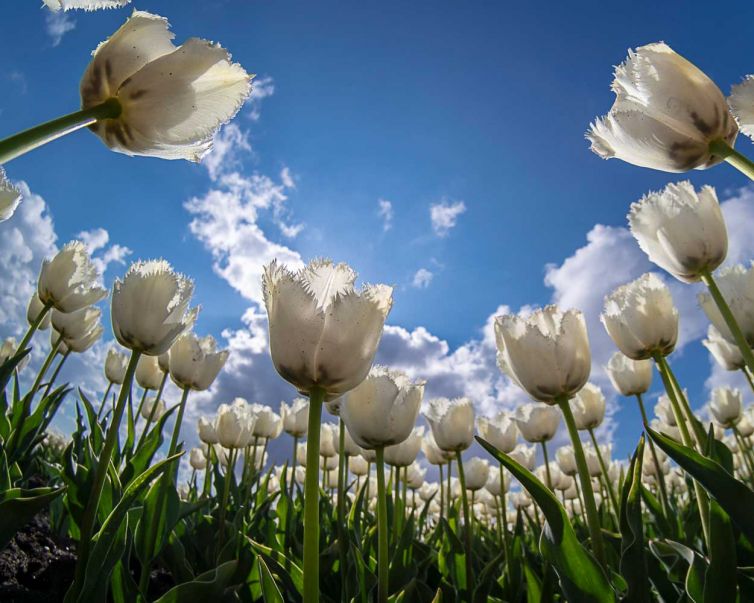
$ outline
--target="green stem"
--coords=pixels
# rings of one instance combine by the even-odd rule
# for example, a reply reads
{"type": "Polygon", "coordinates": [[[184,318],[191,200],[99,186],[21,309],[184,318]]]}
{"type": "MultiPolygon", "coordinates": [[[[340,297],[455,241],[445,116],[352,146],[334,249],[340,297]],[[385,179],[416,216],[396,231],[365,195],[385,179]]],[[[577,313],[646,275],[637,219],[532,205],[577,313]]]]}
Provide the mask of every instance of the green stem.
{"type": "MultiPolygon", "coordinates": [[[[661,498],[663,505],[665,516],[669,522],[672,518],[665,480],[653,440],[647,436],[647,439],[658,477],[657,480],[659,484],[661,498]]],[[[641,393],[636,395],[637,400],[640,410],[645,433],[649,426],[649,424],[641,393]]]]}
{"type": "Polygon", "coordinates": [[[543,457],[544,461],[547,485],[548,489],[552,491],[553,490],[552,485],[551,471],[550,470],[548,453],[545,440],[541,442],[543,453],[543,457]]]}
{"type": "Polygon", "coordinates": [[[100,407],[97,414],[98,421],[101,417],[101,414],[105,406],[108,397],[114,383],[110,381],[106,389],[102,399],[100,407]]]}
{"type": "Polygon", "coordinates": [[[0,164],[3,164],[34,149],[72,132],[95,123],[99,120],[117,118],[121,113],[121,105],[117,99],[112,98],[100,104],[87,109],[83,109],[33,127],[0,141],[0,164]]]}
{"type": "Polygon", "coordinates": [[[346,457],[344,449],[345,443],[345,425],[342,419],[339,419],[339,448],[338,471],[337,496],[337,515],[338,519],[337,532],[340,564],[341,592],[341,601],[346,601],[346,587],[347,545],[345,535],[345,488],[344,484],[345,478],[345,461],[346,457]]]}
{"type": "Polygon", "coordinates": [[[297,456],[298,436],[293,436],[293,451],[291,469],[289,491],[289,497],[291,501],[290,507],[292,507],[292,502],[294,490],[295,475],[296,471],[297,460],[297,456]]]}
{"type": "Polygon", "coordinates": [[[141,446],[154,419],[155,414],[162,395],[168,374],[169,373],[165,372],[155,398],[147,420],[139,440],[135,449],[136,450],[140,449],[141,446]]]}
{"type": "MultiPolygon", "coordinates": [[[[145,388],[144,389],[135,415],[134,422],[138,421],[141,417],[143,408],[149,389],[145,388]]],[[[156,406],[156,404],[153,404],[153,410],[156,406]]]]}
{"type": "Polygon", "coordinates": [[[226,473],[224,483],[223,493],[219,510],[219,514],[218,527],[219,531],[216,555],[219,562],[219,557],[222,551],[222,546],[224,542],[225,528],[225,521],[231,481],[233,480],[235,467],[238,451],[236,448],[230,448],[228,454],[228,461],[226,469],[226,473]]]}
{"type": "Polygon", "coordinates": [[[442,464],[438,465],[439,471],[439,476],[440,498],[440,519],[442,520],[444,513],[444,497],[445,499],[444,492],[445,488],[444,487],[444,482],[442,464]]]}
{"type": "Polygon", "coordinates": [[[451,483],[452,463],[452,459],[448,459],[448,472],[446,484],[447,485],[446,490],[447,514],[448,519],[450,519],[450,511],[452,504],[452,492],[451,483]]]}
{"type": "Polygon", "coordinates": [[[742,367],[741,370],[743,372],[752,392],[754,392],[754,381],[752,381],[752,379],[751,375],[746,367],[742,367]]]}
{"type": "Polygon", "coordinates": [[[46,398],[49,394],[61,370],[63,365],[71,353],[70,348],[61,358],[50,379],[46,387],[42,397],[46,398]]]}
{"type": "Polygon", "coordinates": [[[744,441],[739,431],[734,424],[731,429],[738,444],[741,454],[744,459],[744,462],[748,470],[750,478],[750,483],[754,478],[754,464],[748,452],[744,441]]]}
{"type": "Polygon", "coordinates": [[[722,139],[713,140],[709,145],[709,149],[712,154],[721,158],[754,181],[754,163],[742,154],[737,151],[726,141],[722,139]]]}
{"type": "Polygon", "coordinates": [[[52,306],[51,304],[46,304],[30,325],[16,350],[16,355],[17,355],[24,351],[35,333],[52,306]]]}
{"type": "Polygon", "coordinates": [[[378,558],[377,562],[378,576],[378,595],[377,599],[378,603],[386,603],[388,599],[388,554],[387,511],[386,492],[384,472],[384,447],[376,448],[377,481],[378,493],[377,497],[378,517],[378,558]]]}
{"type": "Polygon", "coordinates": [[[702,273],[701,278],[709,290],[710,294],[727,326],[734,338],[743,358],[747,368],[754,374],[754,354],[749,344],[739,326],[730,308],[711,273],[708,271],[702,273]]]}
{"type": "Polygon", "coordinates": [[[608,469],[597,441],[593,429],[588,429],[602,472],[603,482],[607,491],[610,502],[612,506],[613,517],[616,527],[619,525],[617,514],[619,511],[619,507],[613,487],[609,480],[608,469]]]}
{"type": "Polygon", "coordinates": [[[81,587],[88,560],[88,555],[95,522],[106,475],[109,467],[113,450],[117,441],[120,424],[131,389],[131,385],[138,361],[141,352],[132,351],[126,371],[123,384],[121,386],[112,421],[107,431],[104,445],[99,457],[95,471],[93,484],[90,490],[80,528],[80,537],[78,545],[78,557],[76,569],[74,588],[78,591],[81,587]]]}
{"type": "Polygon", "coordinates": [[[462,591],[466,591],[467,600],[470,600],[469,596],[473,582],[472,571],[472,563],[471,554],[472,550],[471,541],[471,519],[465,482],[465,476],[463,466],[461,450],[459,450],[456,455],[460,485],[461,487],[461,494],[464,517],[464,526],[466,569],[465,584],[461,585],[462,591]]]}
{"type": "Polygon", "coordinates": [[[318,480],[319,466],[321,412],[325,392],[317,387],[310,392],[310,404],[308,422],[307,454],[304,502],[304,603],[317,603],[319,599],[319,488],[318,480]]]}
{"type": "Polygon", "coordinates": [[[207,462],[205,470],[205,477],[203,487],[203,495],[209,496],[211,493],[211,486],[213,470],[213,459],[215,456],[214,450],[214,446],[210,444],[206,444],[207,448],[207,453],[206,458],[207,462]]]}
{"type": "Polygon", "coordinates": [[[603,540],[590,476],[588,470],[582,445],[571,409],[567,398],[559,398],[557,402],[563,414],[574,449],[574,453],[584,498],[586,516],[592,542],[592,549],[597,560],[603,567],[607,567],[603,540]]]}

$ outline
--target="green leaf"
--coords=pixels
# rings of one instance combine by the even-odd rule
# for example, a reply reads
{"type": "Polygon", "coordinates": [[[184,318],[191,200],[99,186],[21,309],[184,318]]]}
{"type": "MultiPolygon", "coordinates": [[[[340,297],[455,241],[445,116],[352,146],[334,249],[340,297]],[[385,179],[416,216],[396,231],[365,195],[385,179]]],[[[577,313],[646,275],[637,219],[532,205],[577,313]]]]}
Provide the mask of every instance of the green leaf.
{"type": "Polygon", "coordinates": [[[723,601],[737,601],[737,562],[735,538],[729,517],[718,503],[714,500],[710,500],[709,519],[710,531],[709,553],[710,561],[705,575],[704,588],[704,602],[723,601]]]}
{"type": "Polygon", "coordinates": [[[645,443],[643,434],[632,458],[621,493],[620,508],[621,553],[620,566],[621,573],[628,585],[628,593],[624,600],[628,603],[649,602],[651,598],[648,583],[648,572],[645,551],[641,505],[642,489],[641,481],[642,473],[642,462],[645,443]]]}
{"type": "Polygon", "coordinates": [[[260,578],[260,583],[262,591],[262,596],[265,603],[283,603],[284,601],[283,597],[278,588],[274,578],[269,568],[262,557],[258,555],[257,561],[260,578]]]}
{"type": "Polygon", "coordinates": [[[754,542],[754,492],[741,482],[728,473],[720,464],[708,458],[702,456],[695,451],[649,428],[648,433],[655,443],[706,489],[750,541],[754,542]]]}
{"type": "Polygon", "coordinates": [[[158,599],[155,603],[208,603],[208,601],[219,601],[227,588],[239,583],[238,570],[239,562],[234,560],[222,564],[214,569],[202,574],[192,581],[179,584],[158,599]]]}
{"type": "Polygon", "coordinates": [[[15,488],[0,493],[0,551],[5,547],[19,529],[29,522],[32,518],[65,490],[65,488],[42,487],[26,490],[15,488]]]}
{"type": "Polygon", "coordinates": [[[540,551],[545,558],[554,565],[560,579],[560,584],[568,601],[589,602],[608,602],[615,601],[615,595],[602,569],[578,541],[564,509],[549,489],[538,481],[536,477],[513,459],[498,450],[488,442],[477,436],[476,440],[494,457],[512,473],[526,489],[542,510],[547,520],[540,539],[540,551]]]}
{"type": "Polygon", "coordinates": [[[303,594],[303,572],[301,568],[290,560],[282,553],[257,542],[246,536],[246,540],[250,543],[255,552],[276,563],[280,566],[285,568],[295,588],[299,594],[303,594]]]}

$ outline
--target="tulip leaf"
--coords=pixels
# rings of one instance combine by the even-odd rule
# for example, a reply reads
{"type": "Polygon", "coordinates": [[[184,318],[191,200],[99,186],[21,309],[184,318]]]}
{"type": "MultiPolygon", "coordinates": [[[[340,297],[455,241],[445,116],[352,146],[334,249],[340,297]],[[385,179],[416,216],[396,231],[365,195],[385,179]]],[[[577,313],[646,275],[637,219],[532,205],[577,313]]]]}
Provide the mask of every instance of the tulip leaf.
{"type": "Polygon", "coordinates": [[[219,601],[227,588],[239,583],[238,578],[239,561],[233,560],[224,563],[215,568],[200,575],[190,582],[185,582],[174,587],[161,597],[154,603],[206,603],[210,601],[219,601]]]}
{"type": "Polygon", "coordinates": [[[476,440],[495,458],[507,468],[523,485],[544,513],[547,523],[542,531],[540,542],[540,550],[544,558],[553,564],[560,578],[560,584],[568,601],[597,601],[602,602],[615,601],[615,594],[603,571],[591,555],[586,551],[578,540],[564,509],[549,489],[545,486],[530,472],[510,457],[498,450],[486,440],[477,436],[476,440]]]}
{"type": "Polygon", "coordinates": [[[282,553],[253,540],[247,536],[246,539],[251,545],[255,552],[265,557],[269,561],[273,561],[278,565],[284,567],[296,590],[299,594],[303,594],[303,572],[299,566],[294,563],[282,553]]]}
{"type": "Polygon", "coordinates": [[[18,530],[31,520],[35,515],[46,507],[66,489],[64,488],[44,487],[26,490],[14,488],[0,492],[0,550],[4,549],[18,530]]]}
{"type": "Polygon", "coordinates": [[[648,586],[648,572],[646,559],[641,506],[642,488],[641,482],[642,472],[642,462],[645,442],[642,436],[631,460],[621,493],[620,506],[621,555],[620,562],[620,571],[628,586],[628,593],[624,600],[628,603],[640,603],[652,601],[648,586]]]}
{"type": "Polygon", "coordinates": [[[750,541],[754,542],[754,515],[751,511],[754,507],[754,492],[730,474],[718,463],[711,459],[702,456],[695,451],[649,428],[648,433],[655,443],[706,489],[716,500],[731,519],[750,541]]]}
{"type": "Polygon", "coordinates": [[[284,599],[269,568],[262,557],[258,555],[257,562],[263,599],[265,603],[283,603],[284,599]]]}
{"type": "Polygon", "coordinates": [[[737,563],[736,546],[734,534],[729,517],[716,500],[712,499],[710,503],[709,516],[710,535],[709,550],[709,565],[705,574],[704,589],[704,601],[737,601],[737,574],[736,567],[737,563]]]}

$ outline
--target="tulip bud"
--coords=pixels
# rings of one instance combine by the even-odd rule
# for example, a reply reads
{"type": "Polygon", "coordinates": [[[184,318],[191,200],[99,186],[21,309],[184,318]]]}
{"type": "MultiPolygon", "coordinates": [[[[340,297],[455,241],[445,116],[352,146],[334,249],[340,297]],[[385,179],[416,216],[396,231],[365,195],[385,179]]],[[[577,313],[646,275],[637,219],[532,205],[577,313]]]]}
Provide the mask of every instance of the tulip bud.
{"type": "Polygon", "coordinates": [[[360,384],[368,374],[382,333],[385,319],[392,305],[392,288],[384,285],[366,286],[358,293],[354,288],[356,273],[345,264],[334,265],[331,261],[317,260],[295,274],[274,261],[266,267],[263,277],[264,297],[269,319],[269,338],[272,360],[278,372],[302,393],[307,395],[315,388],[324,389],[327,400],[333,400],[360,384]]]}
{"type": "Polygon", "coordinates": [[[158,356],[169,350],[176,338],[192,326],[198,313],[198,309],[187,310],[193,291],[193,283],[186,277],[175,272],[165,260],[139,261],[131,265],[123,280],[116,279],[113,288],[111,314],[114,334],[123,347],[151,356],[158,356]]]}
{"type": "Polygon", "coordinates": [[[18,188],[13,185],[7,178],[4,170],[0,165],[0,222],[6,221],[12,217],[21,201],[21,194],[18,188]]]}
{"type": "Polygon", "coordinates": [[[439,490],[439,484],[427,482],[425,481],[420,487],[418,491],[420,499],[425,502],[429,501],[435,496],[436,496],[439,490]]]}
{"type": "Polygon", "coordinates": [[[141,355],[138,360],[135,375],[137,383],[144,389],[157,390],[160,386],[164,375],[160,369],[156,356],[141,355]]]}
{"type": "Polygon", "coordinates": [[[490,472],[489,467],[489,463],[486,459],[482,459],[478,457],[474,457],[464,462],[465,478],[465,485],[468,490],[476,491],[482,489],[487,482],[490,472]]]}
{"type": "Polygon", "coordinates": [[[508,376],[534,399],[549,404],[555,404],[558,398],[569,398],[581,389],[588,379],[591,369],[591,356],[585,321],[581,312],[574,310],[562,311],[555,306],[549,306],[526,316],[507,315],[495,317],[495,329],[498,351],[508,371],[508,376]]]}
{"type": "Polygon", "coordinates": [[[436,443],[433,436],[432,431],[426,432],[426,434],[422,442],[422,450],[429,463],[436,465],[442,465],[447,464],[449,458],[451,458],[451,454],[447,453],[439,448],[436,443]]]}
{"type": "Polygon", "coordinates": [[[337,427],[330,423],[322,423],[320,427],[320,455],[326,457],[336,457],[338,453],[337,444],[339,436],[337,427]]]}
{"type": "MultiPolygon", "coordinates": [[[[229,354],[228,350],[218,351],[215,339],[211,335],[200,339],[192,332],[187,332],[177,338],[170,348],[169,357],[170,376],[174,383],[182,389],[189,389],[195,391],[205,391],[210,387],[227,360],[229,354]]],[[[159,357],[156,361],[160,364],[159,357]]]]}
{"type": "Polygon", "coordinates": [[[122,384],[125,378],[125,374],[127,369],[128,359],[127,355],[118,351],[115,347],[111,347],[108,351],[105,363],[105,376],[110,383],[118,384],[122,384]]]}
{"type": "Polygon", "coordinates": [[[178,48],[171,43],[173,37],[166,19],[143,11],[134,11],[131,17],[107,40],[98,46],[82,78],[80,86],[82,109],[93,107],[114,99],[121,109],[117,117],[99,120],[90,127],[111,150],[127,154],[198,161],[211,150],[213,137],[218,128],[234,116],[251,92],[250,77],[240,65],[231,62],[229,53],[218,45],[193,37],[178,48]]]}
{"type": "Polygon", "coordinates": [[[633,203],[628,217],[631,231],[641,248],[653,263],[664,269],[681,281],[688,283],[699,281],[703,274],[713,272],[724,260],[727,254],[728,244],[727,230],[714,187],[704,186],[697,193],[689,181],[672,183],[659,193],[648,193],[639,202],[633,203]]]}
{"type": "Polygon", "coordinates": [[[670,172],[682,172],[692,169],[705,169],[720,162],[721,158],[711,155],[709,148],[710,142],[721,139],[732,145],[739,130],[730,113],[722,92],[702,71],[663,43],[654,43],[630,51],[627,60],[615,69],[615,77],[612,86],[616,99],[609,113],[591,124],[587,137],[594,152],[605,159],[616,157],[634,165],[670,172]]]}
{"type": "Polygon", "coordinates": [[[601,321],[616,345],[625,355],[634,360],[643,360],[658,354],[665,356],[673,352],[678,336],[678,311],[675,307],[669,289],[655,273],[646,273],[634,281],[617,288],[605,298],[601,321]]]}
{"type": "Polygon", "coordinates": [[[65,313],[74,312],[98,302],[106,296],[107,291],[98,285],[99,275],[88,253],[86,246],[80,241],[72,241],[64,246],[53,259],[44,259],[39,275],[37,292],[41,302],[58,310],[65,313]]]}
{"type": "Polygon", "coordinates": [[[649,389],[652,379],[652,362],[649,360],[633,360],[629,358],[621,352],[615,352],[608,363],[606,370],[611,382],[616,390],[624,396],[631,396],[643,394],[649,389]]]}
{"type": "MultiPolygon", "coordinates": [[[[754,262],[747,268],[740,264],[726,268],[720,271],[716,277],[716,283],[728,305],[749,346],[754,348],[754,262]]],[[[698,297],[701,306],[710,321],[728,342],[735,345],[735,340],[716,304],[709,293],[700,293],[698,297]]]]}
{"type": "Polygon", "coordinates": [[[418,455],[423,440],[424,430],[424,426],[413,429],[405,440],[397,444],[391,446],[387,446],[384,451],[384,459],[387,464],[398,467],[407,467],[413,463],[418,455]]]}
{"type": "MultiPolygon", "coordinates": [[[[35,291],[30,298],[27,308],[27,321],[29,325],[33,324],[43,310],[44,312],[44,305],[40,299],[37,291],[35,291]]],[[[37,327],[40,330],[45,330],[51,326],[51,313],[47,311],[44,317],[37,327]]]]}
{"type": "Polygon", "coordinates": [[[298,444],[296,448],[296,459],[298,464],[305,467],[306,465],[306,456],[307,446],[306,442],[298,444]]]}
{"type": "Polygon", "coordinates": [[[250,410],[255,416],[255,423],[253,431],[255,437],[266,439],[273,439],[279,436],[282,430],[282,421],[280,416],[269,407],[264,405],[254,404],[250,410]]]}
{"type": "Polygon", "coordinates": [[[606,403],[604,395],[599,387],[588,382],[575,396],[571,405],[575,423],[578,430],[590,430],[599,427],[604,420],[606,403]]]}
{"type": "Polygon", "coordinates": [[[207,461],[203,451],[201,448],[192,448],[190,452],[189,461],[190,464],[193,469],[199,471],[204,470],[206,467],[207,461]]]}
{"type": "Polygon", "coordinates": [[[602,472],[596,450],[591,444],[585,443],[583,446],[588,472],[591,477],[599,477],[602,472]]]}
{"type": "Polygon", "coordinates": [[[540,404],[530,403],[517,408],[514,418],[523,438],[527,441],[533,443],[539,443],[551,440],[554,436],[560,423],[561,413],[557,408],[540,404]]]}
{"type": "Polygon", "coordinates": [[[745,368],[745,362],[738,346],[728,342],[713,325],[709,325],[707,334],[707,338],[702,341],[703,344],[708,350],[716,361],[724,370],[731,371],[739,370],[745,368]]]}
{"type": "Polygon", "coordinates": [[[280,414],[283,420],[283,429],[290,435],[296,437],[301,437],[307,434],[308,423],[309,403],[307,399],[303,398],[296,398],[289,407],[285,402],[281,402],[280,414]]]}
{"type": "Polygon", "coordinates": [[[754,138],[754,76],[748,74],[742,83],[735,85],[731,88],[731,93],[728,102],[732,112],[742,132],[750,138],[754,138]]]}
{"type": "Polygon", "coordinates": [[[466,449],[473,443],[474,427],[474,408],[470,398],[458,398],[451,400],[444,398],[437,398],[429,401],[427,409],[424,414],[431,428],[435,442],[440,449],[446,452],[458,452],[466,449]]]}
{"type": "Polygon", "coordinates": [[[339,455],[333,456],[320,456],[320,469],[328,471],[337,468],[339,464],[339,455]]]}
{"type": "Polygon", "coordinates": [[[68,313],[64,313],[54,309],[51,314],[51,322],[56,331],[66,340],[71,340],[81,338],[95,328],[100,320],[101,314],[101,310],[94,306],[88,306],[79,310],[68,313]]]}
{"type": "Polygon", "coordinates": [[[510,452],[515,447],[518,432],[515,421],[510,418],[508,414],[504,412],[500,412],[492,418],[480,417],[477,421],[477,429],[481,437],[487,441],[500,451],[506,453],[510,452]]]}
{"type": "Polygon", "coordinates": [[[354,475],[359,476],[363,476],[367,474],[369,465],[365,459],[359,455],[349,457],[348,462],[348,467],[350,472],[354,475]]]}
{"type": "Polygon", "coordinates": [[[242,405],[234,403],[230,405],[223,404],[218,408],[216,422],[215,426],[219,443],[225,448],[244,448],[252,443],[250,419],[247,411],[242,405]]]}
{"type": "Polygon", "coordinates": [[[712,399],[710,400],[709,407],[711,413],[716,422],[723,427],[729,428],[734,426],[741,419],[742,405],[742,395],[740,390],[727,387],[717,387],[712,390],[712,399]]]}
{"type": "Polygon", "coordinates": [[[150,396],[145,399],[141,409],[141,416],[146,420],[158,421],[164,414],[166,409],[164,400],[161,399],[156,402],[156,397],[150,396]]]}
{"type": "Polygon", "coordinates": [[[533,470],[536,457],[536,448],[533,446],[528,446],[521,444],[519,444],[508,454],[511,458],[530,471],[533,470]]]}
{"type": "Polygon", "coordinates": [[[578,470],[573,447],[569,445],[560,447],[556,452],[556,461],[561,471],[566,475],[571,477],[575,476],[578,470]]]}
{"type": "MultiPolygon", "coordinates": [[[[76,353],[83,353],[92,347],[101,337],[105,329],[99,324],[95,324],[91,329],[79,337],[74,339],[68,338],[64,338],[63,341],[65,345],[65,348],[60,347],[57,351],[61,354],[67,353],[68,351],[76,353]]],[[[56,330],[52,328],[52,333],[57,334],[56,330]]]]}
{"type": "Polygon", "coordinates": [[[217,444],[219,441],[214,421],[207,417],[200,417],[197,425],[198,433],[200,440],[206,444],[217,444]]]}
{"type": "Polygon", "coordinates": [[[740,419],[736,425],[736,429],[737,429],[741,437],[746,438],[754,434],[754,423],[752,423],[748,416],[742,415],[740,419]]]}
{"type": "Polygon", "coordinates": [[[672,403],[667,395],[660,395],[654,409],[656,416],[660,418],[662,422],[673,427],[677,426],[675,415],[672,408],[672,403]]]}
{"type": "Polygon", "coordinates": [[[509,489],[510,483],[510,478],[507,473],[503,474],[502,489],[501,488],[501,472],[497,470],[490,470],[488,478],[484,488],[494,496],[502,496],[503,493],[509,489]]]}

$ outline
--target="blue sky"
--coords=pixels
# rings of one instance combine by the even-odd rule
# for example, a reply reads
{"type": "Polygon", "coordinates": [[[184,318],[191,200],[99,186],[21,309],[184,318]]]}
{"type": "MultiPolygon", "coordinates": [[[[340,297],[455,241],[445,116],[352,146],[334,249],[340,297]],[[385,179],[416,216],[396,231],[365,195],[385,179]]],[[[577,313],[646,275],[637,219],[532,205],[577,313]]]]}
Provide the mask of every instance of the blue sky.
{"type": "MultiPolygon", "coordinates": [[[[593,156],[582,136],[590,121],[612,105],[612,66],[624,60],[627,48],[662,39],[707,72],[725,91],[754,69],[754,40],[741,24],[753,21],[754,5],[720,8],[703,2],[658,6],[656,2],[607,3],[389,2],[371,3],[198,1],[143,1],[134,6],[169,17],[178,43],[193,35],[218,41],[262,83],[255,99],[241,111],[219,147],[214,178],[205,166],[112,154],[89,132],[79,132],[6,165],[10,178],[24,181],[49,207],[48,237],[25,259],[3,264],[5,270],[30,269],[46,247],[63,244],[83,231],[108,237],[96,254],[107,260],[106,283],[126,269],[116,261],[163,256],[196,279],[196,299],[204,307],[196,330],[227,339],[238,361],[212,394],[199,398],[194,416],[237,394],[274,405],[293,394],[264,360],[264,323],[249,275],[254,273],[253,250],[283,248],[287,257],[328,256],[355,266],[364,281],[389,283],[396,286],[390,333],[379,357],[429,379],[430,394],[472,395],[483,413],[519,400],[495,372],[483,328],[501,304],[513,309],[557,301],[597,308],[606,283],[620,284],[651,268],[623,229],[629,204],[648,191],[689,176],[695,184],[715,184],[721,199],[736,197],[729,209],[742,233],[754,222],[754,198],[744,177],[727,166],[683,176],[646,170],[593,156]],[[208,213],[217,200],[238,200],[241,209],[224,232],[207,233],[208,213]],[[253,232],[259,247],[226,244],[231,235],[253,232]],[[379,212],[381,199],[391,202],[390,228],[379,212]],[[241,275],[222,272],[235,259],[244,269],[241,275]],[[236,174],[245,184],[232,190],[227,175],[236,174]],[[449,222],[433,224],[431,207],[449,222]],[[184,204],[193,197],[200,208],[192,213],[184,204]]],[[[55,22],[45,10],[28,1],[8,4],[0,28],[1,66],[0,137],[78,108],[78,81],[94,47],[122,24],[132,9],[68,14],[55,22]]],[[[674,287],[689,315],[686,346],[672,358],[697,407],[705,403],[712,366],[698,340],[702,329],[691,288],[674,287]]],[[[617,415],[616,456],[625,456],[635,444],[640,424],[632,402],[621,401],[617,415]]],[[[590,324],[598,356],[608,349],[600,325],[590,324]]],[[[748,260],[753,250],[744,233],[733,259],[748,260]]],[[[3,334],[17,330],[10,315],[0,318],[3,334]]],[[[741,136],[737,148],[754,156],[750,141],[741,136]]],[[[31,220],[19,233],[39,232],[31,220]]],[[[725,382],[726,376],[714,373],[709,384],[725,382]]],[[[94,368],[86,376],[96,383],[94,368]]]]}

